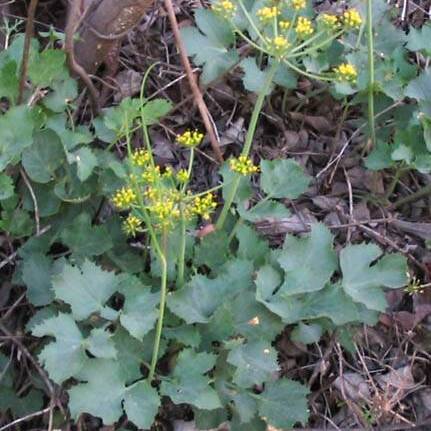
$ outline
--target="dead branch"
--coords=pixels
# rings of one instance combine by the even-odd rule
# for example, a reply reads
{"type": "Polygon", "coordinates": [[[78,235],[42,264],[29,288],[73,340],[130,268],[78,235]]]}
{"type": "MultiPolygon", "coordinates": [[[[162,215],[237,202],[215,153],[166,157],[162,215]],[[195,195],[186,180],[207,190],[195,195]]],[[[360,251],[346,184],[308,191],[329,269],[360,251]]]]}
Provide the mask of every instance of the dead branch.
{"type": "Polygon", "coordinates": [[[21,73],[19,85],[19,89],[17,103],[21,104],[23,100],[24,92],[25,88],[25,84],[27,77],[29,57],[30,52],[31,40],[33,35],[34,27],[34,21],[36,9],[38,4],[38,0],[31,0],[28,11],[28,15],[27,20],[25,31],[25,39],[22,59],[21,68],[21,73]]]}
{"type": "Polygon", "coordinates": [[[212,148],[218,161],[221,163],[223,162],[223,156],[221,152],[218,140],[216,136],[214,128],[210,118],[208,109],[205,102],[201,91],[198,85],[189,60],[186,49],[181,37],[178,24],[173,6],[171,0],[165,0],[165,7],[168,13],[170,22],[174,35],[177,47],[179,51],[182,63],[187,75],[192,92],[211,142],[212,148]]]}
{"type": "Polygon", "coordinates": [[[139,23],[148,9],[154,2],[154,0],[93,0],[90,5],[88,12],[82,22],[79,31],[79,39],[74,46],[74,53],[76,62],[89,74],[94,74],[101,65],[105,62],[109,55],[121,38],[125,36],[133,27],[139,23]]]}

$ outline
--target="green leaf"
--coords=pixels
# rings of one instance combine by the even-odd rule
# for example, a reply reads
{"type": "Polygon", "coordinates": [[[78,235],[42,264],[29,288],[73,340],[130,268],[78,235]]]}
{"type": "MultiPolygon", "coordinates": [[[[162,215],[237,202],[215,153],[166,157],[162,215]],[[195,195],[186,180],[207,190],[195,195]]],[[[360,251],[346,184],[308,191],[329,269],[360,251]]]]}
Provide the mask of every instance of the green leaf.
{"type": "Polygon", "coordinates": [[[368,309],[379,311],[385,311],[387,304],[385,296],[382,287],[395,288],[399,288],[403,286],[407,283],[407,265],[406,260],[402,255],[396,254],[387,255],[380,259],[377,263],[372,264],[381,256],[382,252],[379,247],[373,244],[361,244],[359,245],[351,245],[342,250],[340,254],[340,264],[343,276],[342,282],[342,286],[346,293],[352,297],[354,301],[364,304],[368,309]]]}
{"type": "Polygon", "coordinates": [[[226,263],[230,257],[229,244],[229,239],[227,234],[224,230],[216,233],[208,235],[199,240],[199,241],[195,247],[194,254],[195,261],[194,262],[196,266],[200,266],[205,265],[214,270],[226,263]]]}
{"type": "MultiPolygon", "coordinates": [[[[330,285],[319,291],[307,293],[306,295],[286,296],[278,294],[272,295],[271,291],[276,289],[277,285],[263,285],[260,281],[257,285],[257,290],[256,299],[281,318],[285,324],[291,324],[306,320],[318,319],[324,317],[331,319],[337,325],[342,325],[351,322],[363,321],[365,317],[361,313],[362,311],[344,291],[340,285],[330,285]]],[[[260,270],[256,282],[257,284],[259,280],[272,280],[265,276],[260,277],[260,270]]],[[[374,315],[370,315],[368,319],[374,318],[374,315]]],[[[278,281],[274,279],[271,281],[278,281]]]]}
{"type": "Polygon", "coordinates": [[[417,29],[412,26],[409,30],[407,48],[411,51],[426,51],[427,55],[431,55],[431,50],[429,44],[429,40],[431,40],[431,26],[429,23],[425,23],[421,28],[417,29]]]}
{"type": "Polygon", "coordinates": [[[261,160],[261,186],[265,193],[274,198],[283,198],[296,199],[307,190],[311,179],[308,175],[304,173],[303,168],[295,161],[288,159],[282,159],[273,161],[261,160]]]}
{"type": "Polygon", "coordinates": [[[159,395],[156,390],[152,387],[148,381],[140,381],[127,389],[124,398],[124,407],[128,417],[134,424],[143,429],[149,429],[153,423],[156,415],[161,404],[159,395]]]}
{"type": "Polygon", "coordinates": [[[323,288],[330,279],[333,273],[337,268],[337,257],[332,245],[333,241],[333,237],[328,228],[322,224],[314,224],[311,229],[311,233],[301,238],[297,238],[291,235],[287,236],[281,253],[277,260],[281,266],[285,271],[285,278],[284,283],[281,288],[282,293],[288,295],[317,291],[323,288]]]}
{"type": "Polygon", "coordinates": [[[56,170],[61,166],[65,159],[65,153],[61,141],[56,133],[48,129],[35,134],[33,145],[23,153],[22,160],[23,165],[27,173],[32,180],[39,183],[47,183],[51,181],[56,170]]]}
{"type": "Polygon", "coordinates": [[[264,239],[260,237],[254,229],[248,225],[242,224],[236,231],[236,237],[239,243],[237,254],[239,258],[248,260],[253,261],[255,265],[263,265],[265,262],[270,252],[268,243],[264,239]]]}
{"type": "Polygon", "coordinates": [[[49,85],[52,90],[43,100],[43,104],[49,109],[54,112],[63,113],[64,109],[77,97],[78,93],[78,81],[68,76],[64,76],[60,79],[57,79],[49,85]]]}
{"type": "Polygon", "coordinates": [[[237,259],[230,262],[226,265],[217,278],[211,279],[201,275],[194,276],[188,284],[182,289],[169,296],[168,301],[168,308],[175,314],[189,324],[194,323],[207,323],[214,312],[221,303],[229,297],[237,293],[246,289],[252,285],[252,280],[251,278],[253,269],[251,263],[247,261],[237,259]]]}
{"type": "Polygon", "coordinates": [[[166,338],[174,340],[184,346],[198,348],[201,343],[202,339],[201,335],[198,328],[194,326],[187,325],[183,325],[178,327],[172,328],[164,328],[163,333],[166,338]]]}
{"type": "Polygon", "coordinates": [[[41,410],[43,406],[43,395],[40,391],[32,389],[23,397],[19,397],[14,389],[2,386],[0,386],[0,412],[5,412],[10,409],[15,418],[20,418],[41,410]]]}
{"type": "Polygon", "coordinates": [[[143,285],[137,278],[128,276],[122,283],[122,288],[120,291],[125,295],[125,303],[122,311],[120,315],[120,321],[123,327],[127,329],[132,336],[140,340],[153,329],[159,314],[157,307],[159,303],[159,293],[152,293],[149,287],[143,285]]]}
{"type": "Polygon", "coordinates": [[[87,318],[94,313],[100,313],[101,316],[107,319],[112,319],[116,317],[116,312],[110,308],[104,305],[117,289],[118,283],[117,276],[112,272],[104,271],[86,259],[81,267],[65,264],[61,273],[52,277],[52,282],[56,298],[65,302],[71,306],[73,316],[79,321],[87,318]]]}
{"type": "Polygon", "coordinates": [[[172,381],[163,381],[161,385],[161,393],[166,396],[169,396],[175,404],[180,404],[187,403],[200,409],[209,410],[213,410],[221,407],[220,399],[214,389],[209,386],[209,379],[203,375],[215,366],[216,356],[204,352],[200,353],[196,353],[191,349],[185,349],[179,354],[176,366],[172,376],[172,381]]]}
{"type": "Polygon", "coordinates": [[[323,333],[322,327],[317,324],[304,324],[303,322],[299,322],[299,323],[292,332],[291,335],[292,340],[300,343],[307,344],[317,343],[320,339],[323,333]]]}
{"type": "Polygon", "coordinates": [[[365,166],[369,169],[375,171],[385,169],[391,167],[394,163],[392,158],[392,154],[394,147],[388,143],[378,140],[376,146],[365,160],[365,166]]]}
{"type": "Polygon", "coordinates": [[[10,108],[7,112],[0,117],[0,170],[2,170],[10,163],[16,163],[21,155],[22,151],[30,146],[33,141],[33,119],[31,113],[30,108],[25,105],[22,105],[10,108]]]}
{"type": "Polygon", "coordinates": [[[104,423],[108,425],[114,423],[123,413],[121,405],[125,392],[126,388],[120,372],[118,363],[111,360],[90,360],[83,371],[82,379],[88,382],[76,385],[69,390],[69,407],[72,418],[77,419],[81,413],[88,413],[102,419],[104,423]]]}
{"type": "MultiPolygon", "coordinates": [[[[219,171],[223,178],[223,186],[222,193],[225,200],[229,197],[233,186],[238,177],[238,174],[232,171],[229,166],[229,163],[226,161],[222,166],[219,171]]],[[[246,176],[239,176],[239,183],[234,199],[234,203],[244,202],[252,196],[253,191],[251,185],[250,177],[246,176]]]]}
{"type": "Polygon", "coordinates": [[[232,397],[232,401],[234,402],[235,409],[237,413],[242,424],[246,424],[253,420],[256,414],[257,410],[257,402],[249,393],[245,392],[239,392],[235,393],[232,397]]]}
{"type": "Polygon", "coordinates": [[[194,407],[193,412],[195,426],[199,431],[206,430],[213,430],[218,428],[222,424],[228,420],[227,409],[223,408],[212,410],[201,410],[194,407]]]}
{"type": "Polygon", "coordinates": [[[38,60],[32,63],[29,67],[28,73],[33,85],[43,87],[49,86],[55,79],[64,75],[65,53],[59,49],[49,49],[40,53],[38,60]]]}
{"type": "Polygon", "coordinates": [[[44,365],[51,379],[60,384],[69,378],[78,374],[86,363],[87,359],[83,343],[84,340],[80,331],[71,315],[62,313],[57,316],[46,320],[32,329],[32,334],[38,337],[49,336],[53,337],[57,340],[44,347],[38,357],[40,362],[44,365]]]}
{"type": "Polygon", "coordinates": [[[271,220],[276,219],[281,219],[290,217],[291,214],[289,210],[286,206],[279,202],[272,200],[263,200],[255,205],[255,206],[248,210],[243,209],[242,205],[238,205],[238,211],[242,218],[247,221],[254,223],[264,220],[269,219],[271,220]]]}
{"type": "Polygon", "coordinates": [[[297,80],[298,82],[297,76],[288,66],[283,63],[280,63],[279,67],[278,67],[273,80],[275,84],[279,85],[287,89],[297,89],[297,80]]]}
{"type": "Polygon", "coordinates": [[[410,82],[405,91],[405,96],[415,99],[419,101],[424,101],[429,100],[431,93],[431,73],[424,71],[415,79],[410,82]]]}
{"type": "Polygon", "coordinates": [[[0,201],[8,199],[14,195],[14,185],[11,177],[7,175],[4,173],[0,172],[0,201]]]}
{"type": "Polygon", "coordinates": [[[85,147],[81,147],[81,148],[74,152],[68,155],[68,159],[69,163],[76,163],[77,167],[77,174],[79,179],[83,182],[89,178],[93,172],[94,168],[98,166],[98,160],[93,151],[89,148],[85,147]]]}
{"type": "Polygon", "coordinates": [[[227,362],[237,367],[233,377],[233,383],[243,388],[249,388],[255,385],[260,385],[275,378],[279,369],[277,361],[277,353],[270,343],[263,341],[253,341],[236,347],[229,352],[227,362]]]}
{"type": "MultiPolygon", "coordinates": [[[[243,82],[245,89],[252,92],[260,93],[265,85],[266,79],[267,79],[268,71],[263,71],[258,67],[256,63],[256,59],[251,57],[247,57],[241,61],[240,66],[244,72],[243,82]]],[[[269,89],[267,95],[271,93],[272,89],[269,89]]]]}
{"type": "Polygon", "coordinates": [[[165,99],[153,99],[153,100],[146,102],[142,108],[141,114],[143,117],[146,125],[150,125],[155,124],[163,117],[169,113],[173,106],[171,102],[165,99]]]}
{"type": "Polygon", "coordinates": [[[103,225],[99,226],[92,226],[90,216],[86,213],[81,213],[74,221],[61,232],[61,241],[70,248],[73,253],[81,257],[96,256],[101,255],[113,247],[113,244],[107,228],[103,225]]]}
{"type": "Polygon", "coordinates": [[[91,332],[89,337],[85,340],[85,345],[91,354],[98,358],[107,359],[117,359],[117,353],[114,342],[112,339],[112,334],[102,328],[94,328],[91,332]]]}
{"type": "Polygon", "coordinates": [[[287,429],[292,427],[298,422],[305,424],[308,419],[309,413],[306,396],[309,394],[309,389],[297,382],[286,379],[281,379],[275,382],[267,384],[264,392],[260,396],[259,405],[258,407],[260,416],[265,418],[266,422],[274,427],[287,429]]]}
{"type": "Polygon", "coordinates": [[[112,339],[114,342],[117,353],[117,362],[119,365],[121,374],[126,382],[132,382],[142,377],[140,370],[143,361],[147,360],[151,360],[151,348],[148,347],[152,344],[144,345],[142,342],[129,335],[129,333],[119,325],[112,339]]]}
{"type": "Polygon", "coordinates": [[[141,381],[127,388],[120,369],[119,363],[109,360],[91,360],[82,374],[82,379],[87,381],[73,387],[68,391],[70,399],[69,406],[72,417],[76,420],[83,412],[101,418],[106,425],[112,424],[118,420],[123,413],[121,405],[124,400],[124,409],[130,420],[134,422],[139,428],[149,428],[153,422],[158,410],[160,402],[157,392],[147,381],[141,381]]]}
{"type": "Polygon", "coordinates": [[[236,50],[228,48],[233,44],[235,39],[233,31],[229,23],[204,8],[196,10],[195,16],[199,29],[192,27],[186,27],[181,29],[181,35],[186,47],[188,53],[193,57],[196,64],[203,66],[202,83],[206,84],[218,78],[236,64],[239,59],[236,50]]]}
{"type": "Polygon", "coordinates": [[[22,270],[22,278],[27,287],[27,296],[29,300],[33,305],[38,306],[46,305],[52,302],[54,298],[54,293],[52,289],[51,277],[52,271],[52,262],[50,258],[43,254],[39,253],[34,253],[24,260],[22,270]]]}
{"type": "Polygon", "coordinates": [[[18,88],[19,82],[17,76],[17,65],[14,61],[10,61],[4,64],[0,70],[0,97],[4,97],[9,99],[13,103],[15,102],[18,95],[18,88]]]}

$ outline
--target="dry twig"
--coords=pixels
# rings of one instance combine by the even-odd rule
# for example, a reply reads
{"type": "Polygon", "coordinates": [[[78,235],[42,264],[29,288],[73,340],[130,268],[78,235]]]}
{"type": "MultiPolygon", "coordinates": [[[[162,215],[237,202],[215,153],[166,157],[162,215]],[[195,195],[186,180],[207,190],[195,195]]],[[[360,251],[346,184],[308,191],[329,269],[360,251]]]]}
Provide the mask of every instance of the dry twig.
{"type": "Polygon", "coordinates": [[[25,37],[23,53],[22,61],[21,66],[21,73],[19,85],[19,89],[17,103],[20,104],[23,102],[24,93],[27,76],[29,59],[31,40],[33,35],[35,14],[38,3],[38,0],[31,0],[28,11],[28,16],[25,31],[25,37]]]}
{"type": "Polygon", "coordinates": [[[212,147],[217,159],[221,164],[223,161],[223,156],[220,149],[219,143],[216,136],[213,125],[210,118],[209,112],[200,89],[198,85],[189,60],[186,49],[181,37],[178,24],[172,2],[172,0],[164,0],[165,5],[175,39],[177,47],[180,53],[181,61],[186,72],[189,83],[195,100],[211,142],[212,147]]]}

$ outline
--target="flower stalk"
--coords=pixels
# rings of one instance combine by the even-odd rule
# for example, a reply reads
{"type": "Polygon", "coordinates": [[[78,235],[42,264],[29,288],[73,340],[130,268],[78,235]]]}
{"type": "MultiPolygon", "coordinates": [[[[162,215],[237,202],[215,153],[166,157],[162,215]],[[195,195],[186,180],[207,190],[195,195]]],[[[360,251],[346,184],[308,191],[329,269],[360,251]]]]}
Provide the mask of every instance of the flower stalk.
{"type": "Polygon", "coordinates": [[[372,0],[367,0],[367,31],[368,53],[368,71],[369,75],[368,88],[368,118],[370,134],[371,146],[372,148],[376,143],[375,113],[374,97],[375,81],[374,53],[374,44],[373,23],[373,19],[372,0]]]}
{"type": "MultiPolygon", "coordinates": [[[[259,117],[266,97],[270,89],[276,72],[279,65],[279,61],[274,61],[270,67],[263,86],[260,92],[253,111],[245,142],[241,156],[248,158],[249,156],[256,130],[259,117]]],[[[228,195],[216,224],[216,229],[220,231],[223,227],[237,192],[241,179],[241,174],[237,173],[232,184],[228,195]]]]}

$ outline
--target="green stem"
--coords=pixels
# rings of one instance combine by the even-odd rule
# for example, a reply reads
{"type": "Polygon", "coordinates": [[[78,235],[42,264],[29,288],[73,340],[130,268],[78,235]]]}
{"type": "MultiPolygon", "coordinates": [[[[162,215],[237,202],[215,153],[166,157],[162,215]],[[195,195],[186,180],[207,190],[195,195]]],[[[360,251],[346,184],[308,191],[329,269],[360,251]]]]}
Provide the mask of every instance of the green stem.
{"type": "Polygon", "coordinates": [[[373,147],[376,143],[376,135],[374,109],[374,96],[375,80],[374,57],[374,44],[373,25],[373,21],[372,0],[367,0],[367,23],[368,45],[368,70],[369,74],[368,91],[368,119],[370,132],[371,144],[373,147]]]}
{"type": "Polygon", "coordinates": [[[299,51],[309,45],[313,42],[321,37],[324,33],[323,31],[320,31],[310,38],[304,41],[304,42],[292,49],[291,53],[295,53],[295,52],[299,51]]]}
{"type": "Polygon", "coordinates": [[[182,186],[181,189],[181,193],[184,194],[191,177],[194,160],[194,148],[191,148],[190,153],[189,162],[187,172],[188,179],[187,180],[182,186]]]}
{"type": "Polygon", "coordinates": [[[151,148],[151,144],[148,130],[148,126],[147,121],[144,114],[144,107],[147,102],[145,98],[145,89],[148,78],[150,73],[154,67],[161,63],[160,62],[156,62],[149,67],[144,75],[141,86],[140,91],[140,114],[142,126],[144,141],[150,156],[150,160],[153,167],[155,166],[151,148]]]}
{"type": "MultiPolygon", "coordinates": [[[[291,51],[292,55],[288,54],[286,58],[293,58],[301,56],[304,56],[316,51],[321,48],[328,44],[330,42],[338,38],[343,32],[344,31],[341,31],[337,33],[326,39],[322,42],[318,43],[317,45],[313,45],[304,51],[298,52],[298,48],[305,47],[309,45],[309,44],[304,45],[304,44],[301,45],[291,51]]],[[[321,32],[315,36],[323,34],[321,32]]],[[[308,40],[310,41],[314,38],[312,38],[308,40]]]]}
{"type": "Polygon", "coordinates": [[[290,62],[286,59],[284,59],[284,61],[289,67],[295,71],[300,74],[308,77],[311,79],[325,81],[329,81],[327,82],[334,81],[332,77],[320,75],[316,75],[301,69],[290,62]]]}
{"type": "Polygon", "coordinates": [[[184,285],[185,261],[186,237],[186,224],[184,214],[181,208],[180,230],[181,228],[180,247],[178,261],[177,287],[177,289],[181,289],[184,285]]]}
{"type": "MultiPolygon", "coordinates": [[[[278,61],[274,61],[270,68],[263,86],[256,102],[252,115],[243,150],[241,155],[247,157],[248,157],[250,152],[256,130],[259,117],[266,97],[269,92],[274,76],[279,65],[278,61]]],[[[216,224],[216,229],[221,230],[226,220],[228,214],[231,207],[239,186],[241,178],[241,174],[237,174],[234,179],[228,195],[226,199],[221,213],[216,224]]]]}
{"type": "MultiPolygon", "coordinates": [[[[150,382],[153,380],[158,359],[161,338],[163,326],[167,292],[167,274],[168,270],[166,256],[166,248],[167,244],[166,231],[163,232],[162,247],[160,245],[152,228],[152,226],[150,231],[154,245],[161,261],[162,271],[161,286],[159,310],[159,315],[156,330],[151,363],[148,378],[150,382]]],[[[148,226],[151,226],[151,221],[148,219],[148,226]]]]}
{"type": "Polygon", "coordinates": [[[242,10],[242,11],[250,24],[250,25],[262,42],[265,42],[265,39],[257,27],[253,19],[248,12],[242,1],[243,0],[239,0],[238,2],[242,10]]]}
{"type": "Polygon", "coordinates": [[[393,194],[404,171],[405,167],[403,166],[398,165],[395,172],[394,176],[391,182],[385,195],[385,199],[388,201],[393,194]]]}
{"type": "Polygon", "coordinates": [[[414,202],[418,200],[431,194],[431,184],[425,186],[416,192],[408,196],[402,198],[396,201],[391,207],[391,209],[397,209],[404,205],[414,202]]]}
{"type": "Polygon", "coordinates": [[[269,55],[271,55],[271,53],[267,50],[264,49],[264,48],[257,44],[245,35],[240,29],[236,28],[235,27],[235,32],[240,35],[240,37],[244,39],[248,44],[252,46],[257,50],[263,53],[265,53],[269,55]]]}

